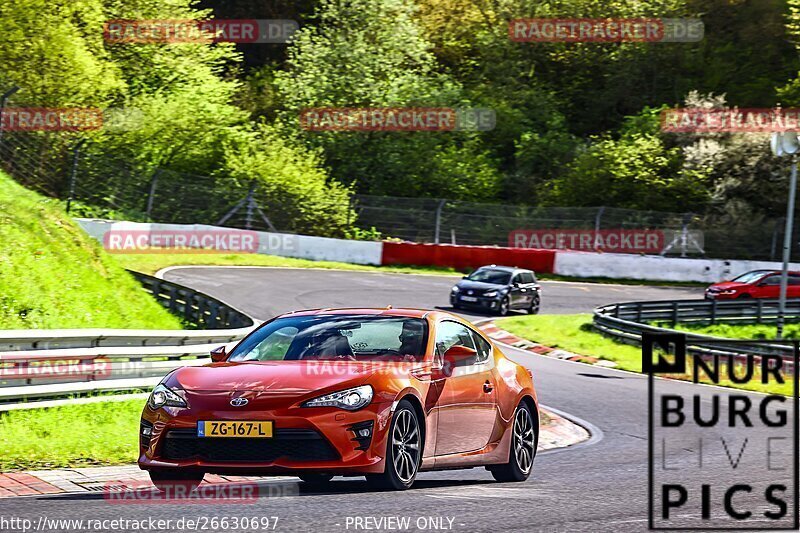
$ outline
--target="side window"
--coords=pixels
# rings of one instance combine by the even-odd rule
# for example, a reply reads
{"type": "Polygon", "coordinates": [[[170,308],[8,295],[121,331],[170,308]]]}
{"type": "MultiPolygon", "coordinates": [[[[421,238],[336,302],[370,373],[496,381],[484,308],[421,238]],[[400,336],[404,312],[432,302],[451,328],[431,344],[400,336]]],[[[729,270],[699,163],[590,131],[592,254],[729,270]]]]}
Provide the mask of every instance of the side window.
{"type": "Polygon", "coordinates": [[[524,284],[529,284],[534,283],[534,281],[532,273],[528,272],[524,272],[519,275],[520,279],[520,282],[524,284]]]}
{"type": "Polygon", "coordinates": [[[800,275],[789,275],[788,279],[788,283],[789,285],[793,285],[795,286],[800,285],[800,275]]]}
{"type": "Polygon", "coordinates": [[[517,274],[513,276],[511,280],[511,285],[515,284],[516,283],[520,284],[525,282],[521,279],[521,274],[517,274]]]}
{"type": "Polygon", "coordinates": [[[764,283],[769,286],[780,285],[780,276],[776,275],[772,275],[762,280],[763,281],[760,283],[764,283]]]}
{"type": "MultiPolygon", "coordinates": [[[[438,324],[436,335],[436,351],[441,361],[441,357],[451,346],[460,345],[468,347],[472,349],[476,349],[471,331],[466,327],[456,322],[448,321],[444,321],[438,324]]],[[[463,366],[474,364],[474,361],[464,361],[463,366]]]]}
{"type": "Polygon", "coordinates": [[[491,345],[484,339],[480,335],[473,331],[472,333],[476,348],[477,348],[478,356],[476,359],[476,363],[479,364],[486,362],[490,356],[492,351],[491,345]]]}

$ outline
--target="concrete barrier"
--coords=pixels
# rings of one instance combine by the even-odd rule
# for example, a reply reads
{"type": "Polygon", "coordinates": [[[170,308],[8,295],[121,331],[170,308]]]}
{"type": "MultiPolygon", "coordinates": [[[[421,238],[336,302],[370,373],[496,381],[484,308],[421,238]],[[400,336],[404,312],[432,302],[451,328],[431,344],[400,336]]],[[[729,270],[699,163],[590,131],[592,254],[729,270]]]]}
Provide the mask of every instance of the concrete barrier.
{"type": "MultiPolygon", "coordinates": [[[[370,265],[381,265],[383,243],[371,241],[356,241],[321,237],[257,231],[248,233],[257,236],[257,249],[254,253],[321,261],[331,261],[370,265]]],[[[79,219],[77,221],[88,234],[102,243],[109,232],[138,232],[154,234],[158,232],[195,232],[233,233],[245,231],[216,226],[200,224],[172,224],[121,222],[93,219],[79,219]]]]}
{"type": "MultiPolygon", "coordinates": [[[[628,279],[666,281],[692,281],[710,283],[731,279],[740,274],[751,270],[762,269],[779,270],[782,266],[779,262],[758,261],[684,258],[653,256],[644,256],[628,254],[609,254],[585,252],[573,252],[559,251],[555,257],[554,273],[565,276],[584,277],[604,277],[614,279],[628,279]]],[[[793,270],[800,270],[800,264],[793,263],[789,266],[793,270]]]]}
{"type": "Polygon", "coordinates": [[[404,242],[399,243],[391,242],[384,242],[383,247],[382,264],[387,265],[399,264],[404,265],[437,266],[459,268],[473,268],[489,264],[505,265],[531,269],[538,272],[549,273],[553,272],[556,250],[543,250],[486,246],[469,246],[445,244],[423,244],[404,242]]]}
{"type": "MultiPolygon", "coordinates": [[[[711,283],[732,278],[746,271],[758,269],[781,269],[779,262],[665,257],[654,255],[619,254],[485,246],[358,241],[268,232],[249,232],[258,235],[258,245],[256,253],[321,261],[331,261],[370,265],[410,265],[450,267],[459,269],[476,267],[487,264],[499,264],[528,268],[540,273],[551,273],[574,277],[596,277],[658,281],[690,281],[711,283]]],[[[199,224],[168,224],[119,222],[91,219],[77,219],[78,223],[93,237],[101,242],[109,231],[135,231],[158,232],[183,231],[234,232],[242,230],[199,224]]],[[[792,263],[791,269],[800,271],[800,264],[792,263]]]]}

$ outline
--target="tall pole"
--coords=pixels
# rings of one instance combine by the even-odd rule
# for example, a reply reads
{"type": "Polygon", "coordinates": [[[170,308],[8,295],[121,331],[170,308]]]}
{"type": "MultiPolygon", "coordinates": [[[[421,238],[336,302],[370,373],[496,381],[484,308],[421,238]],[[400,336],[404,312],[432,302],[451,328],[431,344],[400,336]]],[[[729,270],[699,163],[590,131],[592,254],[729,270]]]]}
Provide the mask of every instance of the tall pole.
{"type": "Polygon", "coordinates": [[[75,183],[81,147],[85,141],[85,139],[80,139],[73,148],[73,158],[69,181],[69,192],[66,205],[66,213],[69,213],[72,201],[74,197],[75,183]]]}
{"type": "Polygon", "coordinates": [[[434,242],[435,244],[439,244],[440,242],[441,215],[446,202],[443,198],[439,203],[435,212],[435,219],[434,242]]]}
{"type": "Polygon", "coordinates": [[[780,288],[779,305],[779,312],[777,322],[777,340],[782,338],[784,322],[788,279],[788,265],[790,260],[792,236],[793,232],[793,221],[795,206],[797,175],[797,156],[792,156],[789,192],[783,248],[783,261],[780,288]]]}
{"type": "Polygon", "coordinates": [[[20,89],[18,86],[14,86],[0,96],[0,143],[2,140],[4,123],[3,122],[3,113],[8,99],[20,89]]]}

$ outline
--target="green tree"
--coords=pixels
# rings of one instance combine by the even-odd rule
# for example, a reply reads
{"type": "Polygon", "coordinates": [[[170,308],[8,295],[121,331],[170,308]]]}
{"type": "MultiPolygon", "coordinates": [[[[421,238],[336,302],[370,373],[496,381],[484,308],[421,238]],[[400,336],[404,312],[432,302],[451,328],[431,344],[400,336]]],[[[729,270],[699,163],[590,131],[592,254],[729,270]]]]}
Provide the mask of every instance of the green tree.
{"type": "Polygon", "coordinates": [[[283,231],[341,237],[355,218],[350,209],[348,189],[335,181],[329,180],[317,153],[308,150],[279,127],[262,124],[252,132],[241,131],[226,142],[224,151],[223,172],[232,179],[243,185],[256,181],[259,204],[276,227],[283,231]]]}
{"type": "MultiPolygon", "coordinates": [[[[413,18],[414,6],[409,0],[323,0],[319,7],[317,25],[300,29],[288,51],[287,69],[277,74],[276,81],[280,97],[286,108],[287,122],[297,123],[297,114],[304,108],[335,106],[360,107],[395,106],[433,107],[446,106],[469,106],[459,86],[451,77],[442,72],[413,18]]],[[[493,160],[475,132],[308,132],[305,137],[311,145],[322,148],[333,177],[344,183],[353,184],[357,191],[376,194],[489,198],[495,196],[500,177],[493,160]]]]}

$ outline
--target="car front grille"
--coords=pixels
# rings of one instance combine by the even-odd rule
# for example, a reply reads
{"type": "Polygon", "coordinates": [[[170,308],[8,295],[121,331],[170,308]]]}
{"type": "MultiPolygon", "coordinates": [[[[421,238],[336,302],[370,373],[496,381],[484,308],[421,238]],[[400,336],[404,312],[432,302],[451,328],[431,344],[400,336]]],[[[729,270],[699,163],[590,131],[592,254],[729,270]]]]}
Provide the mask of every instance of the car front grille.
{"type": "Polygon", "coordinates": [[[170,460],[185,460],[196,459],[214,462],[273,462],[282,458],[294,461],[326,461],[339,459],[339,454],[318,432],[308,429],[278,429],[272,438],[198,438],[194,429],[168,430],[161,445],[161,457],[170,460]]]}

